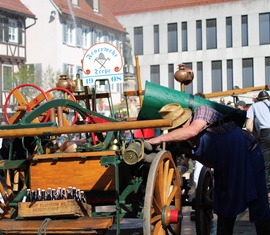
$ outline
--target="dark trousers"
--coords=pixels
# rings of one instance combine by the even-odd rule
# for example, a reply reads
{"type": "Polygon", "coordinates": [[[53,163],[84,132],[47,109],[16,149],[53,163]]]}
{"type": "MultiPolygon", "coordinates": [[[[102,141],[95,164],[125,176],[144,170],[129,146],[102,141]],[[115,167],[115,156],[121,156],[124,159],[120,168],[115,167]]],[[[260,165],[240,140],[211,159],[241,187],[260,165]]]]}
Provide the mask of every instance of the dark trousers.
{"type": "MultiPolygon", "coordinates": [[[[220,216],[218,216],[217,225],[217,235],[233,235],[233,231],[235,220],[237,218],[224,218],[220,216]]],[[[264,222],[259,222],[255,223],[256,230],[256,234],[259,235],[269,235],[270,233],[270,220],[268,220],[264,222]]]]}
{"type": "Polygon", "coordinates": [[[270,130],[269,128],[267,129],[262,129],[260,133],[259,143],[264,157],[265,166],[265,170],[266,180],[267,185],[269,185],[269,181],[270,167],[270,130]]]}

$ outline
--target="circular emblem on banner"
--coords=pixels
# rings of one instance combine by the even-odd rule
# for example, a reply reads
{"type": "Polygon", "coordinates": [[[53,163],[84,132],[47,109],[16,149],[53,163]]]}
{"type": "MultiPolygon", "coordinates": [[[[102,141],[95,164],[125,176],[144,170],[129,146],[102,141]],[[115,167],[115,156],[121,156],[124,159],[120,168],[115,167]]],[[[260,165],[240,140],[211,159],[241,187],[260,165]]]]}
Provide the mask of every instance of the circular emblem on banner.
{"type": "Polygon", "coordinates": [[[110,83],[123,83],[124,80],[123,75],[123,59],[121,54],[119,50],[113,45],[109,43],[97,43],[88,49],[84,55],[82,60],[83,78],[83,86],[89,86],[94,85],[95,81],[99,79],[99,80],[104,79],[108,79],[110,83]]]}

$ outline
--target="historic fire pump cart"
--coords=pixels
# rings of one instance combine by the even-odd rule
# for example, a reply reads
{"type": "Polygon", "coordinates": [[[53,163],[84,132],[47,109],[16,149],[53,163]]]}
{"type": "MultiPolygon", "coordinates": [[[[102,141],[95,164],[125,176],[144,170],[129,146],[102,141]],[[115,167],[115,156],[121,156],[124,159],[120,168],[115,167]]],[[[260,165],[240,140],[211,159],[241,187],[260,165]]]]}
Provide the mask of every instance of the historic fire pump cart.
{"type": "MultiPolygon", "coordinates": [[[[5,106],[5,113],[7,124],[0,126],[0,136],[3,140],[3,146],[0,153],[3,158],[0,162],[1,177],[0,190],[3,200],[0,204],[1,211],[0,218],[0,234],[103,234],[115,224],[117,234],[120,234],[121,219],[126,217],[137,218],[143,218],[143,234],[181,234],[182,206],[192,206],[195,210],[195,217],[197,228],[197,234],[209,234],[212,217],[212,210],[209,204],[213,198],[212,190],[213,182],[211,171],[206,168],[202,170],[195,200],[191,201],[187,199],[188,184],[179,171],[178,159],[181,154],[181,149],[170,149],[170,145],[154,147],[149,145],[146,140],[152,136],[146,131],[155,128],[168,127],[172,125],[172,120],[162,119],[158,111],[164,104],[180,102],[183,107],[196,108],[199,104],[209,105],[225,113],[232,112],[232,108],[147,82],[145,87],[143,103],[137,120],[121,119],[102,115],[94,111],[96,99],[100,97],[110,98],[110,94],[96,94],[85,87],[81,93],[77,92],[76,85],[72,79],[62,76],[56,88],[45,91],[33,84],[23,84],[13,89],[8,96],[5,106]],[[112,204],[116,210],[110,212],[99,209],[112,204]],[[140,130],[142,135],[139,139],[134,136],[135,130],[140,130]]],[[[190,71],[182,67],[181,76],[185,79],[191,75],[190,71]]],[[[241,115],[237,116],[241,123],[241,115]]]]}

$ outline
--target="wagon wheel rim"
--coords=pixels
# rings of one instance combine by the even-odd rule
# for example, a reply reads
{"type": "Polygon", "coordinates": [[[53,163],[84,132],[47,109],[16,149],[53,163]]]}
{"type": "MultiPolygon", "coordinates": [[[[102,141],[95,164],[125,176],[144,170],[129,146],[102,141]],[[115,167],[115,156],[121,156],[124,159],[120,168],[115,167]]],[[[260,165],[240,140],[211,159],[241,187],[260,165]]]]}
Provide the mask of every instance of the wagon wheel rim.
{"type": "MultiPolygon", "coordinates": [[[[22,84],[20,85],[15,87],[8,95],[5,102],[4,107],[4,115],[6,120],[8,124],[13,124],[19,122],[26,114],[30,112],[44,101],[48,101],[49,100],[44,90],[34,84],[22,84]],[[29,101],[23,95],[20,89],[24,87],[31,87],[35,89],[39,92],[36,96],[29,101]],[[18,105],[15,107],[18,109],[10,118],[8,115],[8,109],[10,105],[9,102],[10,102],[13,97],[17,103],[18,101],[18,105]]],[[[35,123],[38,123],[42,121],[48,121],[50,115],[51,114],[47,113],[44,118],[38,117],[32,121],[35,123]]]]}
{"type": "Polygon", "coordinates": [[[180,178],[179,173],[175,165],[172,157],[170,153],[166,151],[160,151],[155,157],[151,165],[148,175],[147,181],[143,214],[144,221],[143,226],[144,234],[153,234],[164,235],[169,233],[174,235],[181,234],[181,220],[175,221],[175,216],[180,215],[179,218],[182,216],[181,193],[181,182],[180,178]]]}
{"type": "Polygon", "coordinates": [[[211,202],[213,201],[213,178],[210,169],[204,166],[201,170],[200,174],[199,179],[198,185],[196,189],[195,208],[195,214],[196,234],[199,235],[205,235],[210,234],[213,216],[213,211],[211,202]]]}
{"type": "MultiPolygon", "coordinates": [[[[56,88],[48,89],[50,90],[46,91],[46,95],[48,96],[49,100],[57,98],[60,98],[54,96],[55,92],[60,92],[64,97],[61,98],[67,99],[72,101],[77,102],[76,98],[75,97],[72,92],[65,88],[57,87],[56,88]]],[[[76,110],[73,117],[73,121],[72,119],[71,123],[65,115],[62,116],[63,120],[63,125],[66,126],[75,125],[76,121],[77,122],[79,114],[76,110]]],[[[52,119],[51,121],[53,121],[52,119]]]]}
{"type": "Polygon", "coordinates": [[[0,192],[2,196],[2,199],[0,203],[0,207],[1,211],[0,215],[0,219],[8,219],[14,216],[12,214],[16,215],[15,210],[18,210],[11,207],[10,208],[10,204],[14,199],[18,193],[24,190],[26,190],[27,186],[26,181],[26,173],[24,170],[16,169],[12,170],[10,169],[6,169],[4,170],[5,176],[5,181],[4,183],[1,179],[0,184],[0,192]]]}

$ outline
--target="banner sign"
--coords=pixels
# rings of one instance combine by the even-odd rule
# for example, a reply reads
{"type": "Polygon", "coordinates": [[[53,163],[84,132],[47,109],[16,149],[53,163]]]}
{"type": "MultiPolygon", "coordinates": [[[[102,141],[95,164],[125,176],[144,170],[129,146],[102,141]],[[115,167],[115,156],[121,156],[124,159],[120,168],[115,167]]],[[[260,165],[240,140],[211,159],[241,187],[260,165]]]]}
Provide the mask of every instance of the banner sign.
{"type": "Polygon", "coordinates": [[[110,84],[117,83],[124,83],[123,68],[123,59],[121,54],[117,48],[113,45],[109,43],[97,43],[88,49],[85,54],[82,61],[83,76],[82,74],[83,82],[83,86],[89,86],[94,85],[96,80],[107,79],[109,80],[110,84]]]}

